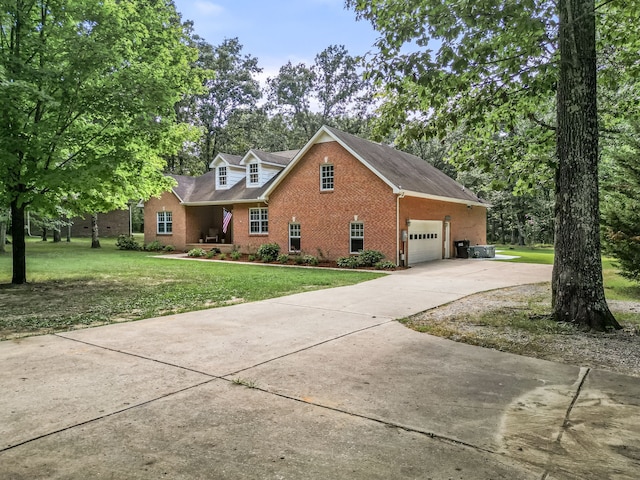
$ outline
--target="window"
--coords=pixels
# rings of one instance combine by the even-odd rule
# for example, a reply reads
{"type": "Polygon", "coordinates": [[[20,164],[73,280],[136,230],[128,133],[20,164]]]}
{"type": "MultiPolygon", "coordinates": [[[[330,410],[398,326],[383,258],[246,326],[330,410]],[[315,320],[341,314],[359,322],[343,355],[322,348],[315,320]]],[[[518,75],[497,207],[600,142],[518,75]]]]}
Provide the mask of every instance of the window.
{"type": "Polygon", "coordinates": [[[157,212],[157,234],[172,234],[172,212],[163,211],[161,212],[157,212]]]}
{"type": "Polygon", "coordinates": [[[268,234],[268,208],[250,208],[249,211],[249,221],[250,227],[249,234],[268,234]]]}
{"type": "Polygon", "coordinates": [[[252,163],[250,164],[249,165],[249,184],[258,184],[259,182],[259,165],[256,163],[252,163]]]}
{"type": "Polygon", "coordinates": [[[330,164],[322,164],[321,167],[321,191],[326,191],[334,189],[334,166],[330,164]]]}
{"type": "Polygon", "coordinates": [[[289,252],[298,252],[301,250],[300,243],[300,224],[296,223],[290,223],[289,226],[289,252]]]}
{"type": "Polygon", "coordinates": [[[218,186],[227,186],[227,167],[225,166],[222,166],[218,167],[218,186]]]}
{"type": "Polygon", "coordinates": [[[350,253],[357,253],[364,249],[364,224],[360,222],[354,222],[350,224],[350,253]]]}

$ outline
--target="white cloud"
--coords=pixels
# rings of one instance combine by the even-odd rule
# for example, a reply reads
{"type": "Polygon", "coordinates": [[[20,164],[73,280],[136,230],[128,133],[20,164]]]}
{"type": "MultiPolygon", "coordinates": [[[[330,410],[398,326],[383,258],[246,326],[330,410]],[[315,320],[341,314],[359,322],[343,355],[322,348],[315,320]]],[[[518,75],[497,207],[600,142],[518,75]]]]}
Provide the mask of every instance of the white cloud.
{"type": "Polygon", "coordinates": [[[212,2],[207,1],[203,0],[195,1],[195,8],[198,13],[205,16],[218,16],[224,12],[224,8],[221,6],[212,2]]]}

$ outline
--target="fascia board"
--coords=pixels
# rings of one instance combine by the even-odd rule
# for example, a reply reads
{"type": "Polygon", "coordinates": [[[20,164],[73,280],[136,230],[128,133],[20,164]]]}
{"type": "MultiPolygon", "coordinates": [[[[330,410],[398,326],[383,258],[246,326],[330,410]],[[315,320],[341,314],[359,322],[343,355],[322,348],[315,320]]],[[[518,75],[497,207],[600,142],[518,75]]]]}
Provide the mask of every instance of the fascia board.
{"type": "Polygon", "coordinates": [[[427,199],[460,204],[489,208],[493,206],[491,204],[454,198],[423,193],[419,192],[409,191],[403,191],[404,195],[407,196],[427,199]]]}

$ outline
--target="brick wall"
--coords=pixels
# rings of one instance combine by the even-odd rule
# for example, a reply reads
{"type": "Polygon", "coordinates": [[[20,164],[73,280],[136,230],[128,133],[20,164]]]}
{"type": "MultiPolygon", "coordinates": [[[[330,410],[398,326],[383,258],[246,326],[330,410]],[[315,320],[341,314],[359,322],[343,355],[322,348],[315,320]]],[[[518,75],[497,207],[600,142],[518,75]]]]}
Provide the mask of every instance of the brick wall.
{"type": "MultiPolygon", "coordinates": [[[[130,222],[129,209],[117,210],[111,212],[98,214],[98,229],[99,237],[116,237],[123,234],[128,235],[130,231],[129,220],[130,222]]],[[[76,217],[72,219],[71,232],[71,237],[91,237],[91,215],[87,214],[83,217],[76,217]]],[[[64,228],[61,234],[65,236],[64,228]]]]}
{"type": "Polygon", "coordinates": [[[356,220],[364,223],[364,248],[382,251],[389,259],[395,261],[396,213],[396,197],[387,185],[336,142],[315,144],[280,184],[269,199],[269,236],[249,235],[248,208],[259,205],[234,206],[234,227],[235,243],[241,245],[243,250],[247,250],[246,246],[258,246],[263,243],[277,242],[283,251],[288,251],[288,225],[295,220],[301,226],[301,248],[304,253],[318,256],[321,251],[324,257],[333,259],[350,254],[350,222],[356,220]],[[333,165],[335,184],[332,192],[320,192],[320,168],[325,162],[333,165]]]}
{"type": "MultiPolygon", "coordinates": [[[[165,245],[172,245],[179,250],[184,250],[186,245],[186,228],[185,207],[181,205],[176,196],[171,192],[164,192],[160,198],[152,198],[145,203],[144,212],[144,221],[145,227],[144,242],[147,244],[156,240],[165,245]],[[170,234],[157,234],[157,212],[166,211],[172,213],[173,225],[173,232],[170,234]]],[[[195,242],[199,241],[196,237],[195,242]]]]}

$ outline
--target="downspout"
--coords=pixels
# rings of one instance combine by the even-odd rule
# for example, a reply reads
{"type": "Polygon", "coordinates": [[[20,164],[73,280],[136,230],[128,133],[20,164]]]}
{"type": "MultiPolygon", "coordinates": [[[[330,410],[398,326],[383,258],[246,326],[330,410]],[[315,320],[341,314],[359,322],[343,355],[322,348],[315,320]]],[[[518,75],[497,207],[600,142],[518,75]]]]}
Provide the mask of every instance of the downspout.
{"type": "MultiPolygon", "coordinates": [[[[396,265],[400,265],[400,247],[401,243],[400,232],[400,219],[399,215],[400,209],[399,203],[401,198],[404,198],[405,192],[401,190],[397,195],[396,206],[396,265]]],[[[406,251],[405,254],[406,256],[406,251]]]]}

